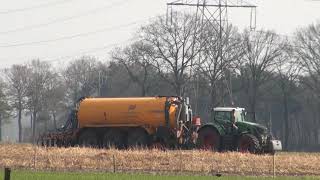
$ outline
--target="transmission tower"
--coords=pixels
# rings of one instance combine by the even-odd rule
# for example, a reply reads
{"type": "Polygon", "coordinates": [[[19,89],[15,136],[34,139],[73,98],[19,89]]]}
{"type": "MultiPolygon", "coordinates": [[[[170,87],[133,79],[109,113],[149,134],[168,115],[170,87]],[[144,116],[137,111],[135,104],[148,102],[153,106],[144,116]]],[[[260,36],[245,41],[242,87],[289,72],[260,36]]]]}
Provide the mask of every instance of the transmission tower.
{"type": "Polygon", "coordinates": [[[195,7],[196,11],[196,17],[200,19],[204,24],[209,24],[214,25],[214,30],[218,32],[222,36],[225,29],[228,25],[228,10],[236,8],[245,8],[250,10],[250,29],[253,30],[256,28],[256,10],[257,6],[246,1],[242,0],[177,0],[173,2],[167,3],[167,18],[171,18],[170,17],[174,11],[174,7],[183,6],[195,7]],[[219,29],[215,29],[218,25],[219,29]]]}
{"type": "MultiPolygon", "coordinates": [[[[194,7],[196,19],[196,22],[200,22],[201,28],[205,26],[209,26],[218,36],[218,41],[219,49],[218,56],[221,62],[223,61],[222,50],[222,45],[223,37],[227,37],[227,32],[229,24],[228,21],[228,10],[236,8],[241,8],[246,9],[250,11],[250,29],[255,31],[256,25],[256,10],[257,6],[244,0],[178,0],[171,2],[167,3],[167,22],[172,21],[172,15],[177,11],[178,7],[185,6],[190,7],[194,7]]],[[[225,80],[224,80],[227,87],[228,92],[230,96],[230,100],[232,105],[234,104],[232,92],[231,75],[229,81],[228,81],[224,75],[225,80]]],[[[196,85],[196,97],[197,97],[199,85],[199,78],[196,85]]],[[[197,111],[197,103],[194,111],[197,111]]],[[[199,57],[200,62],[201,57],[199,57]]]]}

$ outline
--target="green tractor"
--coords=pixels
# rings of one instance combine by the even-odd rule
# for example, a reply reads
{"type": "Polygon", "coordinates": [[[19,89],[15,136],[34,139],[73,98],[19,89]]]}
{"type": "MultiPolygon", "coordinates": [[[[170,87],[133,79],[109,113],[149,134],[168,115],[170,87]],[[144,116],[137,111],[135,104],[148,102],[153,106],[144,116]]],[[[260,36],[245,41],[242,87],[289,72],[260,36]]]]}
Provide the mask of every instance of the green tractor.
{"type": "Polygon", "coordinates": [[[203,125],[201,127],[198,131],[198,137],[197,142],[198,148],[206,150],[219,151],[235,151],[255,153],[270,153],[272,154],[276,151],[282,150],[281,141],[275,140],[271,134],[266,127],[259,124],[254,123],[250,122],[246,119],[246,113],[244,108],[226,107],[218,107],[213,109],[213,119],[210,119],[210,121],[203,125]]]}

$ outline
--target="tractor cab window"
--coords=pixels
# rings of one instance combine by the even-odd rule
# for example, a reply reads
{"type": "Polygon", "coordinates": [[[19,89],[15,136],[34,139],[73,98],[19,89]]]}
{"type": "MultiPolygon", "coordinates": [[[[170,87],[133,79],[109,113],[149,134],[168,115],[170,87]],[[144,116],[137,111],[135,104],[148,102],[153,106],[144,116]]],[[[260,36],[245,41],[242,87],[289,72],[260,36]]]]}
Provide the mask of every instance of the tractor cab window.
{"type": "Polygon", "coordinates": [[[240,111],[235,111],[235,120],[236,122],[240,121],[244,121],[244,117],[242,112],[240,111]]]}
{"type": "Polygon", "coordinates": [[[214,113],[214,117],[216,121],[227,121],[231,122],[231,112],[229,111],[217,111],[214,113]]]}

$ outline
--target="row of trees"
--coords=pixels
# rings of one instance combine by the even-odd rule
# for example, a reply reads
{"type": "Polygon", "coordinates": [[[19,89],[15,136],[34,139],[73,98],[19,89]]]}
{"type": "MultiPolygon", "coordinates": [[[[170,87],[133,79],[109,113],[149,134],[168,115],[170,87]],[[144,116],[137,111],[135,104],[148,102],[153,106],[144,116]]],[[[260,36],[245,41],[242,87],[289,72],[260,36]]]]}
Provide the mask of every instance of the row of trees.
{"type": "Polygon", "coordinates": [[[0,113],[7,117],[10,115],[18,120],[19,128],[19,142],[23,141],[21,120],[23,115],[30,117],[30,127],[34,138],[37,134],[36,129],[41,126],[43,131],[50,126],[56,128],[59,120],[65,119],[66,110],[72,107],[79,98],[85,96],[141,96],[170,95],[189,96],[196,114],[201,116],[204,121],[209,120],[210,116],[210,108],[217,106],[228,106],[233,105],[245,107],[251,116],[252,121],[268,124],[283,141],[286,148],[296,148],[297,144],[314,145],[319,144],[320,110],[319,96],[320,92],[320,25],[313,25],[297,31],[292,39],[284,38],[271,31],[250,32],[250,31],[239,32],[236,27],[230,25],[222,37],[208,25],[202,24],[192,15],[186,15],[176,14],[170,24],[162,17],[143,27],[136,33],[136,41],[125,47],[119,47],[110,52],[110,58],[103,63],[92,57],[83,57],[70,63],[62,69],[53,69],[47,61],[34,60],[27,64],[15,65],[8,69],[4,70],[0,91],[0,113]]]}

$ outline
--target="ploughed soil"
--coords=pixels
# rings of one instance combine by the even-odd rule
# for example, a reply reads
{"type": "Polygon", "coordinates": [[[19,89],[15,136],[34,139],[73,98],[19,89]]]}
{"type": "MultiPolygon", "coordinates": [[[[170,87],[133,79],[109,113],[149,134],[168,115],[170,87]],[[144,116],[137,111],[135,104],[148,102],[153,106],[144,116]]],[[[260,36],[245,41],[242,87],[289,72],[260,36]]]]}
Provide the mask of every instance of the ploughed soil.
{"type": "Polygon", "coordinates": [[[213,175],[217,174],[236,175],[272,176],[274,169],[277,176],[320,176],[320,153],[288,153],[284,152],[278,153],[274,156],[270,155],[256,155],[245,153],[232,152],[218,153],[208,151],[188,150],[164,151],[155,149],[149,150],[134,149],[130,150],[100,149],[83,148],[75,147],[71,148],[43,147],[34,146],[29,144],[0,144],[0,167],[10,167],[14,169],[48,170],[51,171],[86,171],[109,172],[138,172],[164,174],[184,174],[213,175]]]}

